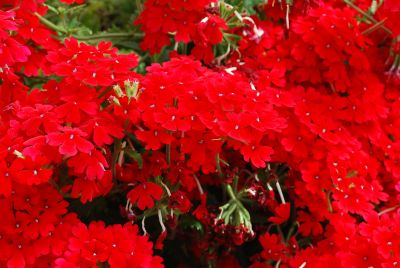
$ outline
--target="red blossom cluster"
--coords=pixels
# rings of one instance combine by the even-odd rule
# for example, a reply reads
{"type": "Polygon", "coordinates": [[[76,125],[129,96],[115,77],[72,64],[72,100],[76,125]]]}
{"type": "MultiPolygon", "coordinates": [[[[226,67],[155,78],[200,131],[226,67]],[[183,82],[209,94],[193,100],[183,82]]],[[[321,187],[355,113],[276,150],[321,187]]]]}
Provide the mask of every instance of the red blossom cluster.
{"type": "Polygon", "coordinates": [[[145,50],[149,50],[153,53],[157,53],[165,46],[171,43],[169,36],[173,32],[173,38],[175,42],[180,42],[187,43],[192,42],[195,46],[191,53],[195,56],[206,61],[210,61],[214,58],[213,46],[221,42],[223,38],[221,30],[226,30],[228,27],[226,21],[215,13],[216,4],[215,0],[201,0],[195,1],[181,0],[167,1],[151,0],[145,2],[145,8],[138,18],[135,20],[135,24],[139,24],[144,32],[145,36],[140,46],[145,50]]]}
{"type": "MultiPolygon", "coordinates": [[[[170,49],[168,61],[151,63],[143,75],[135,71],[141,58],[133,53],[122,53],[110,42],[102,41],[95,45],[79,41],[72,36],[63,39],[57,28],[45,18],[48,8],[44,1],[24,0],[8,0],[0,4],[0,171],[0,267],[180,267],[322,267],[400,267],[400,33],[396,26],[400,21],[400,5],[394,0],[372,1],[274,1],[253,6],[257,15],[250,15],[239,7],[222,2],[186,0],[148,0],[135,22],[145,34],[141,44],[142,49],[154,54],[170,49]],[[83,213],[85,206],[97,203],[118,216],[116,221],[83,213]],[[168,247],[179,252],[171,257],[168,247]],[[186,47],[179,54],[178,46],[186,47]],[[39,79],[42,84],[30,83],[39,79]]],[[[80,4],[84,1],[61,1],[67,4],[80,4]]]]}

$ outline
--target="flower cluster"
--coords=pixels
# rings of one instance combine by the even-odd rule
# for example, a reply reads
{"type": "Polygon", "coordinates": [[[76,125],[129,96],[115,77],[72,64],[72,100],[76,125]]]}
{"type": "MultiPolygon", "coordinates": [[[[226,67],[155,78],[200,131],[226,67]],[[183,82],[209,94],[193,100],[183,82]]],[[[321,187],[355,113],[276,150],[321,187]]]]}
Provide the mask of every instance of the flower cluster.
{"type": "MultiPolygon", "coordinates": [[[[396,27],[400,20],[400,6],[395,0],[373,1],[311,1],[301,0],[254,4],[251,8],[236,1],[147,0],[134,21],[144,33],[140,51],[127,50],[123,42],[108,42],[78,35],[76,29],[62,28],[54,18],[60,11],[74,12],[83,1],[59,1],[60,9],[50,6],[58,1],[8,0],[0,4],[0,210],[0,266],[9,268],[36,267],[247,267],[319,267],[327,263],[332,267],[396,267],[400,265],[400,113],[400,33],[396,27]]],[[[111,39],[123,34],[109,33],[111,39]]]]}
{"type": "Polygon", "coordinates": [[[154,53],[158,53],[165,46],[170,44],[170,34],[178,46],[179,41],[185,43],[193,42],[195,46],[192,51],[193,55],[206,61],[211,61],[214,57],[213,46],[221,42],[223,38],[222,30],[228,29],[227,22],[215,13],[216,4],[214,0],[187,0],[165,1],[152,0],[145,2],[145,8],[134,23],[141,25],[142,31],[146,34],[141,44],[141,47],[154,53]]]}

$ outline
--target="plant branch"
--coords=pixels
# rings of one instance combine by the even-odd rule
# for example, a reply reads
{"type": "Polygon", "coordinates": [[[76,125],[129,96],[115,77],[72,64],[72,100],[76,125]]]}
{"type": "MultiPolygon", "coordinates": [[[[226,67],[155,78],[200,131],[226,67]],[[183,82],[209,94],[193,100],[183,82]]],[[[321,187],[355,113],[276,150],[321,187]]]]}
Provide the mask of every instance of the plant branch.
{"type": "Polygon", "coordinates": [[[68,34],[67,30],[58,26],[44,17],[39,14],[40,13],[34,12],[34,15],[39,18],[40,22],[51,29],[57,32],[60,32],[64,34],[68,34]]]}
{"type": "Polygon", "coordinates": [[[378,22],[371,27],[367,29],[362,32],[363,35],[367,35],[373,32],[379,28],[382,27],[386,20],[386,18],[378,22]]]}
{"type": "Polygon", "coordinates": [[[115,33],[102,33],[86,36],[78,36],[74,35],[72,36],[81,41],[87,41],[99,39],[121,38],[132,38],[139,39],[143,37],[143,34],[141,33],[125,32],[119,32],[115,33]]]}
{"type": "MultiPolygon", "coordinates": [[[[344,0],[344,1],[347,5],[355,10],[359,13],[361,14],[374,23],[377,24],[379,23],[375,18],[360,8],[349,0],[344,0]]],[[[386,32],[391,35],[392,33],[392,31],[383,25],[381,25],[381,28],[386,32]]]]}
{"type": "Polygon", "coordinates": [[[55,24],[49,20],[39,14],[39,13],[35,12],[34,15],[39,18],[40,22],[49,28],[57,32],[76,38],[77,40],[84,41],[88,41],[102,39],[123,38],[132,38],[139,39],[143,37],[143,33],[126,32],[106,33],[108,32],[91,35],[86,36],[82,36],[76,35],[71,34],[68,30],[55,24]]]}
{"type": "Polygon", "coordinates": [[[396,206],[391,207],[381,211],[378,213],[378,216],[382,216],[382,215],[393,211],[397,209],[397,207],[398,209],[400,205],[396,205],[396,206]]]}

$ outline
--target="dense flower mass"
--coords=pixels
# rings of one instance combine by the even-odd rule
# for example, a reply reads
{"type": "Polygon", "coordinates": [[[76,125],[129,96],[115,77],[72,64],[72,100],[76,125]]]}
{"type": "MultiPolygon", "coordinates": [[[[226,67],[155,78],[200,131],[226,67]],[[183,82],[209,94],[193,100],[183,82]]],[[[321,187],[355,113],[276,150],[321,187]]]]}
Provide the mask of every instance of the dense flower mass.
{"type": "Polygon", "coordinates": [[[6,0],[0,2],[0,249],[0,267],[14,268],[33,267],[141,267],[246,267],[257,268],[280,267],[400,267],[400,68],[400,4],[395,0],[369,1],[304,0],[252,1],[172,0],[122,1],[119,7],[112,6],[113,1],[53,0],[6,0]],[[122,14],[106,16],[97,28],[93,22],[106,5],[122,14]],[[130,19],[121,23],[119,16],[130,19]]]}

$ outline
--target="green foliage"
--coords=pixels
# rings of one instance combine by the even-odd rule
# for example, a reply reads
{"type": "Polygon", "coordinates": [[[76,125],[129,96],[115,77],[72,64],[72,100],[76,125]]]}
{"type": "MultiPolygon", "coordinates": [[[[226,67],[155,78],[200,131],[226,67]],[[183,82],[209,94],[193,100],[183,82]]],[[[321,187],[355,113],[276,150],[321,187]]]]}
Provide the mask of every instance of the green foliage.
{"type": "Polygon", "coordinates": [[[265,0],[230,0],[225,2],[230,4],[229,5],[236,7],[240,10],[238,11],[244,11],[248,14],[250,15],[254,15],[257,13],[255,7],[258,5],[265,3],[265,0]]]}
{"type": "Polygon", "coordinates": [[[130,30],[133,27],[131,23],[139,13],[142,4],[141,1],[136,1],[136,5],[129,0],[88,0],[84,5],[76,5],[69,6],[61,3],[57,0],[50,0],[45,3],[49,8],[51,16],[48,18],[56,22],[57,25],[62,26],[76,34],[91,34],[104,31],[113,32],[130,30]]]}
{"type": "Polygon", "coordinates": [[[243,7],[246,11],[248,13],[251,15],[256,14],[255,6],[256,6],[265,2],[265,0],[243,0],[243,7]]]}

